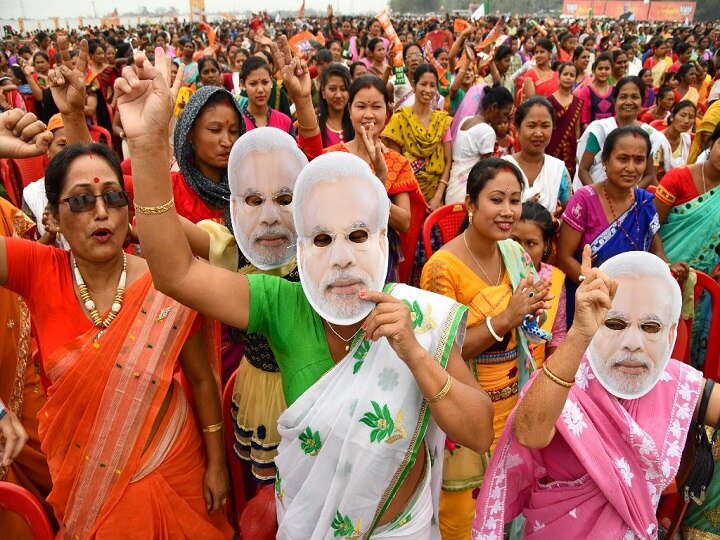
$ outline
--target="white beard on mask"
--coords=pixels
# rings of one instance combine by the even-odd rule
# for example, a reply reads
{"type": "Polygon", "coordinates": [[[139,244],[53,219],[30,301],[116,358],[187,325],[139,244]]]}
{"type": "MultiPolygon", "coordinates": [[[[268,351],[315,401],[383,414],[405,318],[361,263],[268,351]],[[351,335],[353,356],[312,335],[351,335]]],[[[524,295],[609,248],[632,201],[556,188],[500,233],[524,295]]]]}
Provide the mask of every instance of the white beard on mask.
{"type": "Polygon", "coordinates": [[[306,268],[313,260],[307,261],[303,254],[304,246],[298,246],[298,269],[301,283],[308,301],[314,310],[324,319],[332,324],[343,326],[353,325],[367,317],[375,307],[376,303],[366,300],[362,300],[357,293],[346,295],[337,295],[328,291],[328,286],[338,280],[357,280],[363,282],[362,290],[383,291],[389,259],[389,247],[387,236],[383,236],[384,246],[379,245],[377,249],[383,249],[383,255],[379,257],[377,265],[372,276],[356,269],[345,270],[335,270],[329,269],[323,276],[321,283],[315,283],[308,280],[306,268]]]}

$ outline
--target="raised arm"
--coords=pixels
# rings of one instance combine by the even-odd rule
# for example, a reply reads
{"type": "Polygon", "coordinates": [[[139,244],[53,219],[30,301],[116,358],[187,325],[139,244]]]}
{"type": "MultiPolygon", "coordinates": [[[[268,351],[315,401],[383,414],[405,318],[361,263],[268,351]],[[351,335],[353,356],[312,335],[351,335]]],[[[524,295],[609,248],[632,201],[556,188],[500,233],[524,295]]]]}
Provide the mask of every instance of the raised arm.
{"type": "Polygon", "coordinates": [[[133,158],[133,170],[136,212],[139,238],[157,289],[205,315],[242,329],[248,327],[249,295],[247,278],[236,273],[214,267],[193,257],[189,244],[174,206],[172,187],[167,167],[157,167],[157,155],[169,155],[169,120],[172,113],[172,103],[169,85],[170,61],[160,50],[156,50],[156,69],[141,52],[135,56],[134,65],[123,68],[123,76],[116,81],[115,85],[120,113],[133,158]]]}
{"type": "MultiPolygon", "coordinates": [[[[564,381],[574,381],[576,373],[585,352],[597,330],[604,321],[617,288],[617,282],[609,279],[601,270],[591,268],[590,246],[586,246],[583,252],[581,272],[585,277],[576,293],[576,309],[573,325],[568,331],[566,339],[546,361],[547,368],[556,377],[564,381]]],[[[544,373],[539,373],[518,405],[513,424],[516,437],[523,446],[530,448],[543,448],[550,444],[555,433],[555,425],[564,407],[570,388],[556,382],[544,373]]]]}
{"type": "Polygon", "coordinates": [[[88,45],[86,40],[82,40],[80,44],[80,51],[76,67],[72,68],[67,38],[61,35],[58,39],[58,46],[61,56],[61,63],[49,72],[49,84],[53,98],[62,116],[66,137],[68,144],[92,142],[86,120],[86,114],[88,110],[86,103],[85,71],[87,67],[88,53],[88,45]]]}

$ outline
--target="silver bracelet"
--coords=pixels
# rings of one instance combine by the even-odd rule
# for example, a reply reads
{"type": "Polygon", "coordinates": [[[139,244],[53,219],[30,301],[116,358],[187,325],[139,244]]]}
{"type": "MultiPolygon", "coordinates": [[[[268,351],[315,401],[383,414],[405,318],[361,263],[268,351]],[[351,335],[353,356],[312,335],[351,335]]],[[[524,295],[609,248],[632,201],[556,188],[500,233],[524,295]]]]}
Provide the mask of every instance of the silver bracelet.
{"type": "Polygon", "coordinates": [[[491,324],[491,318],[493,317],[488,316],[485,320],[486,326],[490,333],[497,342],[501,342],[503,341],[503,337],[499,336],[495,331],[491,324]]]}
{"type": "Polygon", "coordinates": [[[1,399],[0,400],[0,420],[1,420],[6,416],[8,411],[5,405],[1,399]]]}

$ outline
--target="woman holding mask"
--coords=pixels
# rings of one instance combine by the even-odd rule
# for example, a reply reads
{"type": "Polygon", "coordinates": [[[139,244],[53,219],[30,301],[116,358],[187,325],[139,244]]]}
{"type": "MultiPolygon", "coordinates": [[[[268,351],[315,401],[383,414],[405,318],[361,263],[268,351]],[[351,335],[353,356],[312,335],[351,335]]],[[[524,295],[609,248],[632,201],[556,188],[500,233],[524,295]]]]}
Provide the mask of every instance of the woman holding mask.
{"type": "Polygon", "coordinates": [[[371,167],[376,176],[382,181],[391,200],[388,237],[390,252],[390,259],[387,280],[406,283],[409,279],[413,261],[412,256],[416,251],[426,207],[425,202],[410,164],[406,158],[392,149],[384,149],[379,141],[379,137],[385,127],[389,102],[386,87],[380,79],[372,75],[365,75],[351,84],[349,98],[349,108],[354,136],[348,141],[326,148],[325,152],[338,151],[350,152],[366,161],[371,167]]]}
{"type": "MultiPolygon", "coordinates": [[[[545,300],[548,294],[549,283],[539,280],[528,255],[518,244],[510,239],[513,224],[519,219],[524,182],[521,171],[514,165],[498,158],[488,158],[477,163],[469,173],[466,200],[468,215],[461,234],[434,253],[422,271],[422,288],[452,298],[469,307],[468,326],[462,354],[480,384],[493,400],[494,417],[493,424],[497,439],[517,401],[518,393],[535,367],[526,332],[533,316],[550,307],[545,300]]],[[[488,457],[460,447],[449,441],[446,445],[440,515],[441,534],[443,539],[464,539],[468,537],[474,515],[473,490],[481,484],[488,457]]]]}

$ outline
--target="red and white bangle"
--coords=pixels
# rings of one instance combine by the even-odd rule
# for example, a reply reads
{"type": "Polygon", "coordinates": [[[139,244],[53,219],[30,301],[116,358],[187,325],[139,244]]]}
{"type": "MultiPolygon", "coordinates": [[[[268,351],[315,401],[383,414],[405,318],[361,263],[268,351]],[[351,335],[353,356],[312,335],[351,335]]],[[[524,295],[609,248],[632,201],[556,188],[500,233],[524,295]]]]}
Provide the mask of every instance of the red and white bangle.
{"type": "Polygon", "coordinates": [[[8,411],[5,405],[1,399],[0,400],[0,420],[1,420],[6,416],[8,411]]]}

